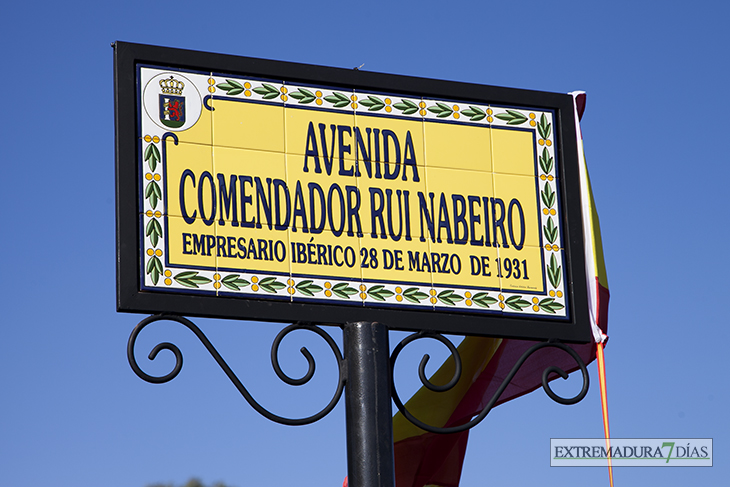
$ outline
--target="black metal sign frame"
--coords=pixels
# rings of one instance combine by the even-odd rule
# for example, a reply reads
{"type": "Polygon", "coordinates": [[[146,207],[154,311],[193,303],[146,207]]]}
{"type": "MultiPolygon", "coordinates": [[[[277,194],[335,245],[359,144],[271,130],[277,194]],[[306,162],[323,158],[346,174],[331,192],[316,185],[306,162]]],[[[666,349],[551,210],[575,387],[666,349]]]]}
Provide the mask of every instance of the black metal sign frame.
{"type": "Polygon", "coordinates": [[[119,311],[145,313],[172,313],[182,315],[282,322],[305,322],[341,325],[348,322],[364,321],[385,323],[390,329],[416,331],[427,330],[445,333],[543,340],[552,339],[583,344],[591,340],[587,292],[576,136],[572,98],[568,95],[368,72],[117,42],[115,50],[116,210],[117,214],[117,307],[119,311]],[[139,247],[140,237],[145,230],[140,223],[141,208],[139,198],[140,171],[138,69],[142,65],[163,66],[172,70],[214,71],[267,79],[284,79],[302,83],[400,94],[551,110],[554,115],[555,154],[561,161],[556,179],[559,189],[563,260],[562,267],[567,315],[559,319],[529,315],[472,314],[455,311],[439,311],[370,306],[366,307],[192,294],[159,290],[145,290],[142,285],[144,268],[139,247]]]}

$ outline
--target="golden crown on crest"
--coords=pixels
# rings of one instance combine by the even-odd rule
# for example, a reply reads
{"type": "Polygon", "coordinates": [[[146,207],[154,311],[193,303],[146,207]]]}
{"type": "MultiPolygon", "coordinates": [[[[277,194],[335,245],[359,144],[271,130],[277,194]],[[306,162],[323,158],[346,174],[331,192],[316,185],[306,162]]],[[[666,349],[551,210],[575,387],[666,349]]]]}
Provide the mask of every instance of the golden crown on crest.
{"type": "Polygon", "coordinates": [[[176,80],[171,75],[169,79],[161,79],[159,82],[163,94],[181,95],[185,85],[182,81],[176,80]]]}

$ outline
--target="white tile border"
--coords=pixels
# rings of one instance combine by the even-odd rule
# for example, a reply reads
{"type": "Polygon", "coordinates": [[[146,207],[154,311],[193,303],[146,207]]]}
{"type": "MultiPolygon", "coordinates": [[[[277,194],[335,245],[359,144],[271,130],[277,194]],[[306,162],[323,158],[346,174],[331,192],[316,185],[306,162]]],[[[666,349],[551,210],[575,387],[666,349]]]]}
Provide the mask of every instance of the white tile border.
{"type": "MultiPolygon", "coordinates": [[[[168,269],[164,267],[164,233],[154,246],[146,230],[155,220],[163,228],[165,188],[161,139],[166,132],[145,110],[141,110],[140,144],[141,148],[142,234],[144,242],[141,247],[145,287],[195,291],[263,298],[272,297],[295,300],[361,303],[365,306],[413,306],[418,308],[445,309],[554,316],[565,316],[565,286],[560,215],[554,135],[554,118],[552,112],[453,101],[344,90],[220,75],[184,72],[185,79],[192,80],[204,101],[206,97],[247,100],[274,105],[302,107],[315,110],[340,111],[353,114],[386,116],[427,121],[476,124],[494,127],[517,127],[535,131],[537,168],[542,251],[545,267],[560,271],[560,281],[554,287],[546,275],[547,292],[541,293],[471,289],[445,286],[430,286],[341,279],[312,278],[261,273],[237,272],[180,268],[168,269]],[[545,232],[549,221],[556,223],[556,238],[549,248],[545,232]],[[153,198],[144,190],[154,181],[160,190],[155,192],[158,200],[153,209],[153,198]],[[146,152],[156,150],[155,161],[150,168],[150,158],[145,159],[146,152]],[[555,203],[546,206],[550,193],[554,194],[555,203]]],[[[170,70],[142,67],[141,72],[141,87],[156,76],[170,70]]]]}

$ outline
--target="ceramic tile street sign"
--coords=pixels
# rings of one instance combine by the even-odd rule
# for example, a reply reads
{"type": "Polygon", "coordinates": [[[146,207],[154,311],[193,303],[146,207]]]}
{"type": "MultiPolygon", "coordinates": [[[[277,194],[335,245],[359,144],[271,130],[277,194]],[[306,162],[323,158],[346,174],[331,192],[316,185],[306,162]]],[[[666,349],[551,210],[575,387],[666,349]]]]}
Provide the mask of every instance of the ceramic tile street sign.
{"type": "Polygon", "coordinates": [[[119,310],[161,312],[275,321],[299,320],[316,322],[381,321],[395,329],[425,329],[482,335],[589,340],[572,98],[566,95],[413,78],[120,43],[116,50],[117,177],[119,310]]]}

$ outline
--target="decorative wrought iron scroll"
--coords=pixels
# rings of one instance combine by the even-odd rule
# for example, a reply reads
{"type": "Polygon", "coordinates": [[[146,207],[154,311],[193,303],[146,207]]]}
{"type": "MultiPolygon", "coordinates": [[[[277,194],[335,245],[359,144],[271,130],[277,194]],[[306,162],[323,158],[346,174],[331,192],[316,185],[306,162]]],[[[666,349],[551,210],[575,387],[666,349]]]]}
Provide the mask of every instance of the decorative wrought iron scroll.
{"type": "MultiPolygon", "coordinates": [[[[587,393],[589,386],[589,376],[585,364],[578,354],[571,348],[561,343],[555,342],[540,342],[530,348],[522,355],[483,410],[474,418],[465,424],[449,427],[438,427],[426,424],[411,414],[405,407],[398,394],[392,376],[392,397],[399,411],[411,422],[420,428],[429,432],[443,434],[457,433],[470,429],[478,424],[487,416],[518,371],[530,355],[543,348],[549,347],[561,349],[572,356],[581,370],[583,381],[582,389],[576,396],[569,398],[562,397],[554,393],[549,385],[548,378],[551,373],[556,373],[564,379],[568,379],[568,374],[563,370],[555,366],[549,366],[542,373],[542,386],[546,393],[552,400],[565,405],[574,404],[582,400],[587,393]]],[[[431,383],[426,376],[425,368],[429,358],[428,354],[424,355],[419,366],[419,378],[425,387],[435,392],[444,392],[454,387],[460,378],[462,368],[461,359],[457,349],[452,342],[440,334],[422,331],[408,336],[395,347],[391,355],[391,374],[393,374],[395,363],[401,351],[412,341],[424,338],[436,339],[448,347],[455,362],[455,370],[451,380],[443,386],[438,386],[431,383]]]]}
{"type": "MultiPolygon", "coordinates": [[[[337,388],[329,403],[317,413],[307,417],[295,419],[282,417],[267,410],[256,401],[202,331],[188,319],[180,316],[163,314],[147,317],[136,326],[129,338],[127,352],[130,365],[139,378],[151,383],[164,383],[173,379],[180,373],[183,363],[183,354],[177,346],[168,342],[157,343],[147,357],[154,361],[161,350],[169,350],[175,355],[175,365],[172,371],[162,376],[149,375],[142,370],[136,360],[134,351],[137,339],[142,330],[150,324],[162,320],[175,321],[185,326],[194,333],[245,399],[254,409],[269,420],[286,425],[302,425],[314,423],[331,412],[339,401],[345,387],[347,366],[341,351],[331,336],[320,328],[310,324],[295,323],[284,328],[275,338],[271,347],[271,362],[275,372],[282,381],[293,386],[300,386],[309,382],[314,375],[316,367],[315,359],[305,346],[299,350],[308,362],[308,371],[300,378],[289,377],[280,367],[278,355],[281,342],[291,331],[304,330],[314,332],[327,342],[337,360],[339,371],[337,388]]],[[[581,371],[583,382],[581,391],[575,397],[565,398],[553,393],[548,381],[550,374],[555,373],[567,380],[568,374],[556,366],[547,367],[542,373],[542,385],[548,397],[561,404],[574,404],[584,399],[589,387],[589,378],[585,363],[572,348],[557,342],[543,342],[535,344],[522,355],[483,410],[468,423],[450,427],[438,427],[424,423],[410,413],[401,400],[396,390],[393,373],[398,356],[405,347],[416,339],[429,338],[437,340],[448,348],[455,363],[454,374],[448,383],[440,386],[429,382],[425,370],[430,357],[426,353],[420,363],[418,373],[422,384],[433,392],[446,392],[458,383],[462,370],[462,363],[457,349],[449,339],[438,333],[422,331],[408,336],[395,347],[390,357],[391,369],[392,397],[398,409],[407,419],[420,428],[433,433],[446,434],[462,432],[476,426],[487,416],[518,371],[530,355],[543,348],[549,347],[561,349],[573,357],[581,371]]]]}
{"type": "Polygon", "coordinates": [[[162,376],[153,376],[146,373],[140,368],[136,360],[134,351],[137,338],[141,331],[151,323],[162,320],[166,320],[178,322],[192,331],[205,347],[238,390],[254,409],[269,420],[286,425],[303,425],[313,423],[326,416],[337,404],[343,392],[346,379],[345,361],[339,348],[331,336],[317,326],[297,323],[287,326],[276,336],[271,349],[271,361],[275,372],[280,379],[289,385],[298,386],[306,384],[314,375],[316,366],[314,358],[305,346],[299,350],[308,362],[308,371],[304,376],[298,379],[290,377],[284,373],[279,364],[278,354],[280,343],[291,332],[297,330],[307,330],[315,333],[325,340],[334,354],[338,363],[339,373],[337,388],[329,403],[321,410],[315,414],[304,418],[295,419],[287,418],[272,413],[259,404],[252,396],[209,340],[198,327],[186,318],[174,315],[153,315],[141,321],[135,328],[129,338],[127,352],[129,363],[136,374],[145,381],[152,383],[165,383],[175,378],[182,369],[183,357],[179,348],[174,344],[167,342],[160,343],[153,348],[148,357],[153,361],[162,350],[170,350],[175,356],[175,365],[172,371],[162,376]]]}

